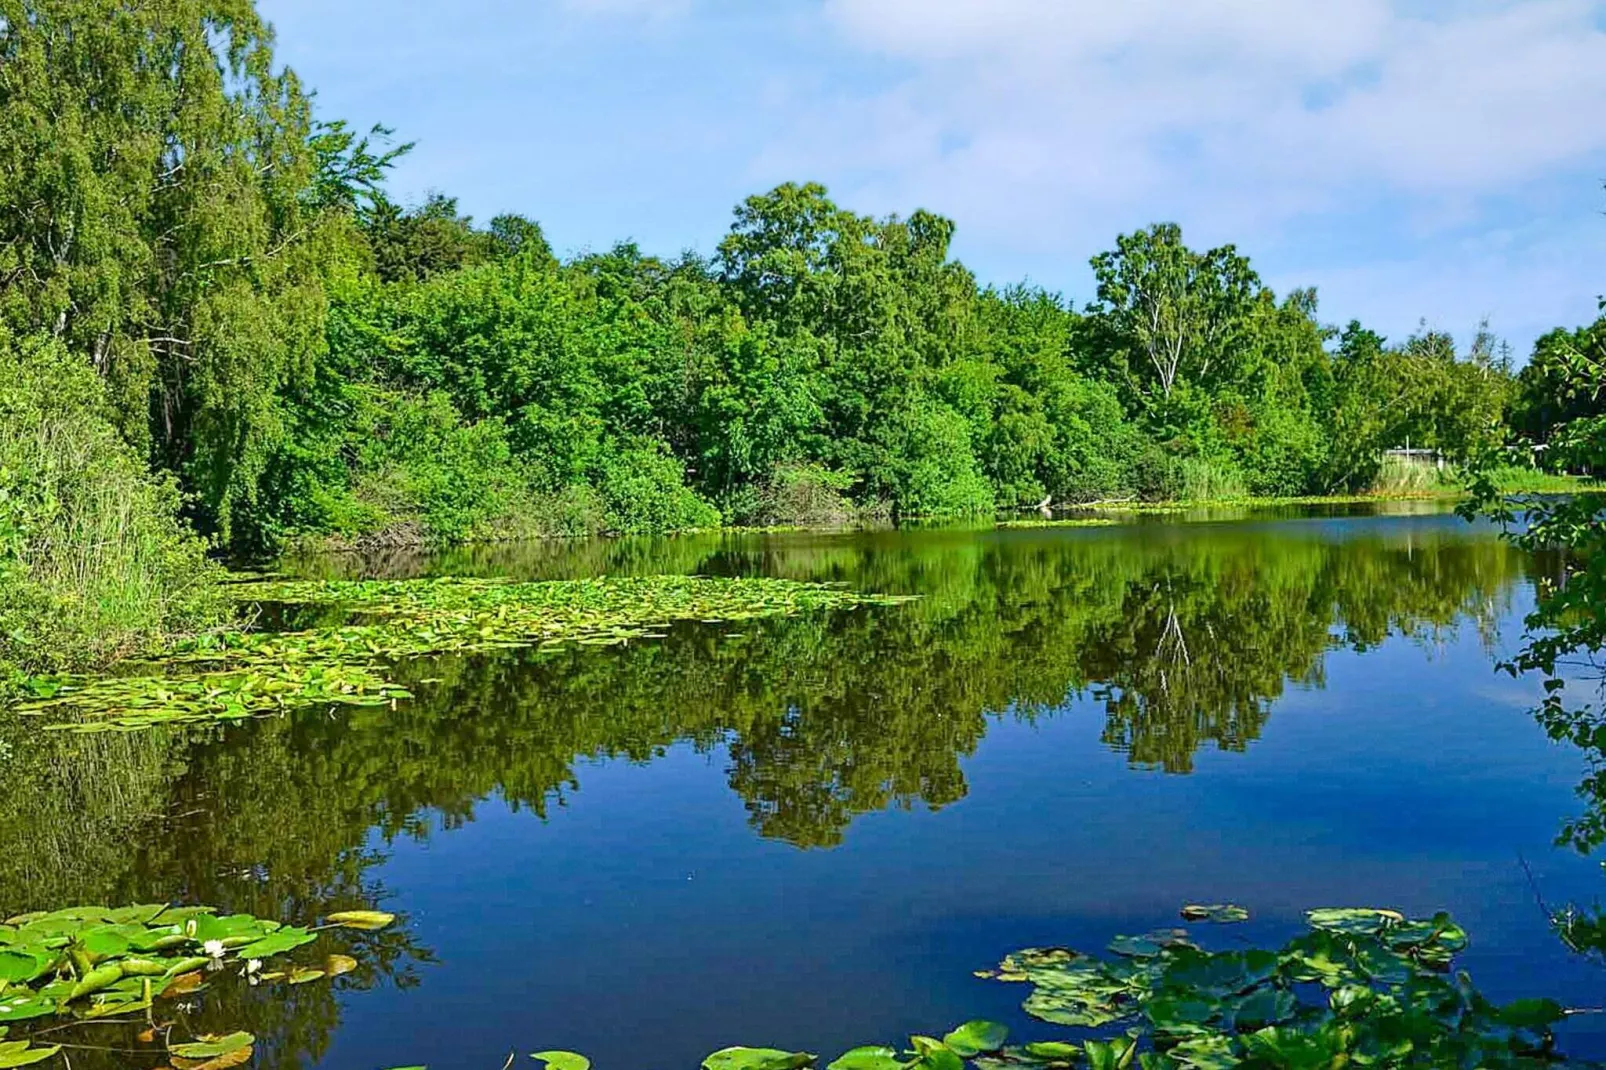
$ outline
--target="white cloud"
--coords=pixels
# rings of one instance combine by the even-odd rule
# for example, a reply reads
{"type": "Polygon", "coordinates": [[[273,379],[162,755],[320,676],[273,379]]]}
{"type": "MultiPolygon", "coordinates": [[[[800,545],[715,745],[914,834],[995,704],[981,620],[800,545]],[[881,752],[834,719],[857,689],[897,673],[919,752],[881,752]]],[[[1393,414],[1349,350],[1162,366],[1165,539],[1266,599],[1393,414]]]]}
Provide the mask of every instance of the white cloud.
{"type": "Polygon", "coordinates": [[[1598,118],[1606,97],[1606,35],[1596,23],[1602,6],[1581,0],[1533,0],[1436,19],[1409,16],[1387,0],[826,0],[825,14],[849,44],[900,64],[907,74],[873,100],[840,100],[814,123],[822,131],[892,116],[893,122],[851,137],[796,142],[794,155],[864,168],[864,146],[887,139],[906,148],[871,184],[945,198],[969,218],[1001,199],[1035,203],[1056,195],[1100,210],[1145,209],[1149,214],[1221,208],[1238,223],[1251,216],[1265,225],[1367,195],[1480,196],[1603,155],[1606,127],[1598,118]],[[924,144],[907,146],[911,133],[924,131],[924,144]]]}

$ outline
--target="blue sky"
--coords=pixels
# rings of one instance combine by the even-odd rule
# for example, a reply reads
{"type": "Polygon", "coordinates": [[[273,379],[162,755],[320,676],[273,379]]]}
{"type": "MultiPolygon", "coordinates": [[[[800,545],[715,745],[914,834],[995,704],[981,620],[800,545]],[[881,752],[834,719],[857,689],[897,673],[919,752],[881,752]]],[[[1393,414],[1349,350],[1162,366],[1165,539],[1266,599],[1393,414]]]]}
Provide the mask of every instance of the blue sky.
{"type": "Polygon", "coordinates": [[[1358,319],[1398,337],[1422,320],[1465,337],[1484,316],[1522,352],[1543,329],[1591,320],[1606,279],[1606,0],[456,0],[260,0],[279,34],[279,55],[315,89],[323,117],[386,123],[419,146],[395,173],[394,190],[406,201],[440,189],[481,220],[506,210],[538,218],[560,252],[600,249],[627,238],[656,253],[713,249],[740,198],[787,180],[822,180],[842,205],[875,215],[927,207],[957,220],[956,253],[986,282],[1032,281],[1084,302],[1092,295],[1087,260],[1123,230],[1174,219],[1197,247],[1235,241],[1276,289],[1316,285],[1327,321],[1358,319]]]}

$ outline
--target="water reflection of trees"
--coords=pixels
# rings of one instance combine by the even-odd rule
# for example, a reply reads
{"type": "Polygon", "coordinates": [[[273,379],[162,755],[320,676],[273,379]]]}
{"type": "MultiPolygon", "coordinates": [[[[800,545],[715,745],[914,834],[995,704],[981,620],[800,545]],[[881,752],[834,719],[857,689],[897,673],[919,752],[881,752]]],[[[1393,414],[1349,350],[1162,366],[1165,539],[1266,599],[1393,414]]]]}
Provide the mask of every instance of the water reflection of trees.
{"type": "MultiPolygon", "coordinates": [[[[1103,704],[1103,741],[1135,764],[1188,773],[1201,747],[1241,750],[1262,733],[1274,703],[1288,686],[1322,686],[1324,654],[1340,645],[1363,651],[1399,633],[1429,639],[1470,619],[1487,634],[1526,559],[1501,543],[1456,529],[1335,540],[1297,531],[1157,527],[1124,532],[1068,532],[662,543],[633,550],[632,571],[765,572],[924,596],[903,608],[743,625],[742,629],[677,627],[666,640],[613,650],[445,659],[402,668],[420,698],[394,710],[318,711],[233,729],[84,737],[46,736],[19,725],[0,725],[11,791],[0,802],[0,907],[178,898],[297,921],[383,899],[373,870],[388,842],[468,821],[490,796],[543,815],[578,784],[577,763],[601,757],[647,762],[677,742],[719,755],[757,833],[809,848],[837,844],[855,815],[894,806],[945,806],[967,793],[960,761],[975,751],[992,716],[1050,716],[1080,694],[1103,704]]],[[[339,1016],[330,988],[307,988],[292,1011],[261,1006],[248,1015],[277,1047],[274,1065],[294,1066],[322,1051],[339,1016]],[[289,1014],[269,1031],[263,1018],[289,1014]]],[[[377,942],[352,984],[409,983],[414,963],[429,954],[398,936],[377,942]]],[[[623,570],[606,557],[593,570],[623,570]]]]}

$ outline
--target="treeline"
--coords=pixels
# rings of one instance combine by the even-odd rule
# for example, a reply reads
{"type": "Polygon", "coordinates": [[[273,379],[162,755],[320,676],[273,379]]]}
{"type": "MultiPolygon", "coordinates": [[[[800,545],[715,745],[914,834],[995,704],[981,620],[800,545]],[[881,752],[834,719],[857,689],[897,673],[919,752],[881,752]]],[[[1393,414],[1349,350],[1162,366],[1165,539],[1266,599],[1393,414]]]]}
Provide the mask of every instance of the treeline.
{"type": "MultiPolygon", "coordinates": [[[[1514,386],[1507,359],[1485,331],[1466,353],[1432,330],[1393,345],[1355,322],[1338,331],[1320,321],[1314,290],[1276,296],[1232,246],[1195,252],[1171,224],[1126,235],[1093,260],[1098,289],[1085,307],[1031,286],[985,287],[949,253],[955,224],[929,212],[875,219],[837,206],[818,185],[786,185],[744,201],[713,257],[654,258],[630,244],[560,260],[533,221],[509,214],[479,227],[443,195],[404,210],[386,194],[385,175],[407,146],[315,119],[308,91],[273,59],[271,33],[250,0],[0,0],[0,550],[9,621],[42,604],[124,618],[131,635],[189,615],[197,545],[172,519],[181,494],[184,521],[220,549],[260,556],[295,540],[422,541],[959,514],[1106,498],[1192,498],[1355,491],[1377,482],[1384,450],[1407,442],[1461,457],[1500,441],[1514,386]],[[143,590],[137,605],[88,610],[75,583],[98,573],[110,588],[143,590]],[[86,531],[144,531],[110,571],[86,531]],[[141,493],[107,495],[99,480],[149,470],[141,493]]],[[[50,613],[8,631],[37,636],[50,613]]]]}

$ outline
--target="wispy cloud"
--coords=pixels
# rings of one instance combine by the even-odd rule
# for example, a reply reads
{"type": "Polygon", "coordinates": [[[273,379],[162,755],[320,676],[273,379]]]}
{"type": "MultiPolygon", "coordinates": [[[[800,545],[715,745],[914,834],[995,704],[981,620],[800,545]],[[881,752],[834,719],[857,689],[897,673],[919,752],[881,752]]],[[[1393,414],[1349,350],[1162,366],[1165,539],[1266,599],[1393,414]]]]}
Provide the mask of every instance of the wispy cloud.
{"type": "Polygon", "coordinates": [[[478,215],[513,209],[540,217],[568,247],[598,247],[627,234],[662,249],[713,245],[735,199],[779,180],[822,179],[851,207],[878,212],[930,207],[959,221],[959,251],[989,280],[1032,278],[1086,297],[1086,259],[1120,232],[1160,219],[1180,220],[1196,243],[1239,242],[1277,285],[1318,284],[1334,318],[1362,317],[1397,335],[1420,317],[1463,331],[1486,312],[1522,343],[1550,325],[1589,317],[1606,282],[1606,122],[1606,3],[1601,0],[553,0],[465,0],[446,21],[423,0],[262,0],[271,17],[287,19],[289,53],[343,114],[384,118],[421,143],[399,179],[458,191],[478,215]]]}

